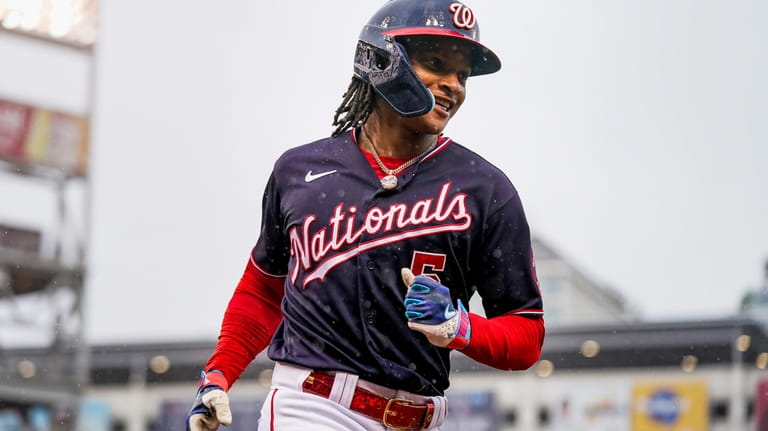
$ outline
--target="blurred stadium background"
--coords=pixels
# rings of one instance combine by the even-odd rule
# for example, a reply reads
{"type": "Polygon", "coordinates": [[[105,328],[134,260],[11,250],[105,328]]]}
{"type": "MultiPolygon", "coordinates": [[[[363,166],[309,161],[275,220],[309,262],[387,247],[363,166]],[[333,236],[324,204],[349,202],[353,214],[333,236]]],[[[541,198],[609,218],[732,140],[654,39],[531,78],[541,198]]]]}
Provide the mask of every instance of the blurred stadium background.
{"type": "MultiPolygon", "coordinates": [[[[46,88],[38,88],[36,94],[0,93],[0,176],[29,188],[30,201],[10,201],[0,196],[0,343],[0,431],[55,430],[102,431],[183,430],[183,418],[190,404],[198,372],[212,350],[214,340],[90,344],[85,337],[85,298],[90,223],[89,130],[92,114],[93,46],[96,40],[97,1],[0,1],[0,53],[66,58],[71,70],[61,70],[61,80],[74,84],[77,101],[48,100],[46,88]],[[36,205],[38,200],[46,201],[41,207],[52,212],[49,225],[38,227],[13,212],[20,205],[36,205]]],[[[600,284],[557,251],[557,247],[537,237],[535,245],[540,282],[546,301],[548,334],[540,362],[525,372],[501,373],[454,355],[450,418],[444,431],[587,430],[633,431],[678,430],[768,430],[768,265],[765,280],[744,291],[741,307],[722,319],[660,322],[646,322],[618,291],[600,284]]],[[[229,431],[254,430],[261,402],[269,386],[271,362],[259,356],[233,390],[235,422],[229,431]]]]}

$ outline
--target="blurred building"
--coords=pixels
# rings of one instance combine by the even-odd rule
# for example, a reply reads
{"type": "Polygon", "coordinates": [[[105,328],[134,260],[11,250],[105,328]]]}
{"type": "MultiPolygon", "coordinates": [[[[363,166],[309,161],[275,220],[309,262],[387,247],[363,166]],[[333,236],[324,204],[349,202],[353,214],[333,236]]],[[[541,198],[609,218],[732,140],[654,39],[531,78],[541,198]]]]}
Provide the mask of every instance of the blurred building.
{"type": "Polygon", "coordinates": [[[748,290],[741,300],[741,315],[760,321],[768,328],[768,260],[766,260],[764,267],[764,275],[761,284],[753,289],[748,290]]]}
{"type": "MultiPolygon", "coordinates": [[[[591,324],[638,321],[639,314],[618,291],[597,282],[588,276],[565,257],[555,250],[553,246],[541,238],[534,237],[532,242],[538,279],[544,300],[547,327],[551,328],[576,324],[591,324]]],[[[482,305],[479,297],[475,296],[470,302],[470,310],[482,314],[482,305]]]]}
{"type": "Polygon", "coordinates": [[[622,322],[638,320],[638,314],[618,291],[598,283],[586,275],[560,254],[549,244],[540,238],[533,238],[533,244],[536,261],[536,266],[540,287],[545,301],[546,321],[548,327],[576,324],[622,322]]]}

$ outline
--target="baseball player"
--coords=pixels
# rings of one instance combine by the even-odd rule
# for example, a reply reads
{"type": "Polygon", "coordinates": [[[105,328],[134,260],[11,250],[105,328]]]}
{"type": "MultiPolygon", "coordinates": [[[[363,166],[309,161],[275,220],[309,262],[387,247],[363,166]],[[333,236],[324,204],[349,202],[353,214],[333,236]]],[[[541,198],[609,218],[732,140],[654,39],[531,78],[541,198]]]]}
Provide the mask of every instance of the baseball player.
{"type": "Polygon", "coordinates": [[[196,399],[187,419],[188,430],[212,430],[232,422],[227,391],[250,363],[265,347],[275,364],[271,387],[259,419],[259,431],[438,429],[446,417],[451,352],[455,350],[479,362],[503,370],[525,370],[539,359],[544,333],[542,301],[536,277],[529,230],[518,193],[503,172],[442,132],[465,100],[467,78],[499,71],[500,59],[479,42],[477,19],[469,6],[454,0],[389,0],[364,26],[354,55],[354,77],[334,118],[333,136],[288,150],[276,162],[265,189],[260,235],[225,312],[218,343],[201,376],[196,399]],[[481,297],[486,317],[469,312],[467,305],[474,293],[481,297]]]}

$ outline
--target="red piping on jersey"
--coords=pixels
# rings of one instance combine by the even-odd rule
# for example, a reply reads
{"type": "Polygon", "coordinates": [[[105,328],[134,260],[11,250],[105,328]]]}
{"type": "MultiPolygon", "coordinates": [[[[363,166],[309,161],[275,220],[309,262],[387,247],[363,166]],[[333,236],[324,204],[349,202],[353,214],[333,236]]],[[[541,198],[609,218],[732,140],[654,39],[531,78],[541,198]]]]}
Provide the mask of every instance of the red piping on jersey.
{"type": "Polygon", "coordinates": [[[520,315],[543,316],[544,315],[544,311],[539,309],[533,309],[529,310],[525,309],[523,310],[516,310],[511,314],[520,315]]]}
{"type": "Polygon", "coordinates": [[[440,137],[442,138],[442,142],[439,143],[432,151],[419,161],[419,164],[433,157],[444,149],[452,142],[452,138],[444,138],[440,137]]]}
{"type": "Polygon", "coordinates": [[[274,278],[286,278],[287,275],[283,274],[284,275],[273,274],[266,270],[262,267],[254,260],[252,256],[251,255],[250,262],[251,264],[263,274],[269,277],[274,278]]]}

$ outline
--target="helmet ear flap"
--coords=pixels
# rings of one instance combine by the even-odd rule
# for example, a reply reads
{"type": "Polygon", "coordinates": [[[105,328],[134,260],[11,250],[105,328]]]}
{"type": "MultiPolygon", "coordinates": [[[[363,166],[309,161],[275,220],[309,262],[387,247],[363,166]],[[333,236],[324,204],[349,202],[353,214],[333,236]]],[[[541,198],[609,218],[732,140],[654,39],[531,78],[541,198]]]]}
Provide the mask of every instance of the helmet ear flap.
{"type": "Polygon", "coordinates": [[[381,43],[377,46],[362,40],[358,41],[355,57],[354,73],[358,78],[372,85],[377,94],[381,97],[399,114],[404,117],[414,117],[426,114],[434,108],[434,98],[431,92],[426,88],[410,65],[405,48],[399,43],[390,38],[381,36],[381,43]]]}

